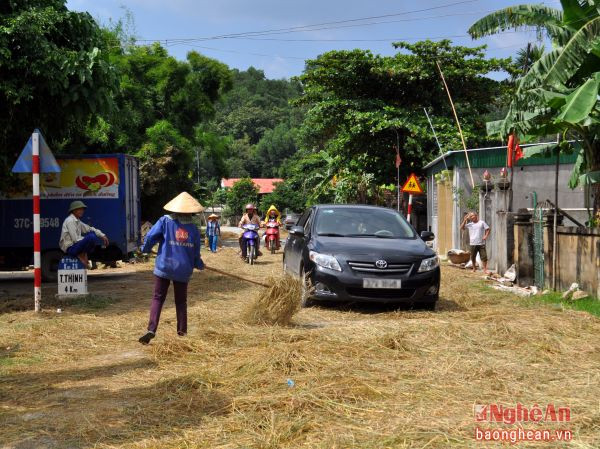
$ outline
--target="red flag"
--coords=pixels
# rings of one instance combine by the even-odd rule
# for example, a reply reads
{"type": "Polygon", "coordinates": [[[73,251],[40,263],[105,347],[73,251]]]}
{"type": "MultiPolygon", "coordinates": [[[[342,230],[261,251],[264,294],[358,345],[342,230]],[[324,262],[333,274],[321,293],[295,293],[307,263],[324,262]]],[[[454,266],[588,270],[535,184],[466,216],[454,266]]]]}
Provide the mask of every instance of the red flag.
{"type": "Polygon", "coordinates": [[[513,167],[513,164],[523,157],[523,152],[520,146],[519,147],[519,142],[518,138],[515,134],[511,134],[508,139],[508,150],[507,163],[508,167],[513,167]]]}
{"type": "Polygon", "coordinates": [[[395,165],[397,169],[400,167],[402,161],[400,156],[399,149],[399,148],[395,146],[396,152],[396,156],[395,165]]]}

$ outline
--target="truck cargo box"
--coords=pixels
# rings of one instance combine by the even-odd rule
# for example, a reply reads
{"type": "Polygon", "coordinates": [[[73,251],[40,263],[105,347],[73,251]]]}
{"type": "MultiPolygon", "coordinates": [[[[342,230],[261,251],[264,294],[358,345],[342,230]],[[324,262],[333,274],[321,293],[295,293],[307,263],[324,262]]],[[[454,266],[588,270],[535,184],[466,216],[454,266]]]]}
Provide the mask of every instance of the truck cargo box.
{"type": "MultiPolygon", "coordinates": [[[[110,245],[105,249],[98,248],[90,259],[105,262],[110,262],[124,259],[140,245],[140,206],[138,162],[135,157],[122,154],[62,156],[55,157],[61,168],[61,173],[40,174],[42,271],[46,280],[55,278],[57,264],[63,253],[58,249],[62,224],[68,213],[69,204],[74,200],[82,200],[88,206],[82,219],[86,223],[103,231],[109,237],[110,245]]],[[[16,182],[0,193],[0,269],[19,269],[32,264],[33,244],[31,174],[20,174],[16,182]]]]}

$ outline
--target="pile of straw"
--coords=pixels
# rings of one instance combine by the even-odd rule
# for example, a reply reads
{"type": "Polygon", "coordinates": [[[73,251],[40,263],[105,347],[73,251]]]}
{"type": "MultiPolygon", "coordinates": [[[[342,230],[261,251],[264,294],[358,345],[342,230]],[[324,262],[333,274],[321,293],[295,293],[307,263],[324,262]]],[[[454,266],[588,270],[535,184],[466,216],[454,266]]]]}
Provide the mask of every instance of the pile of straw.
{"type": "Polygon", "coordinates": [[[256,298],[243,312],[243,319],[247,324],[289,325],[293,315],[299,311],[301,307],[302,295],[302,284],[299,279],[290,275],[285,275],[281,276],[273,276],[267,279],[267,283],[270,287],[259,292],[256,298]]]}

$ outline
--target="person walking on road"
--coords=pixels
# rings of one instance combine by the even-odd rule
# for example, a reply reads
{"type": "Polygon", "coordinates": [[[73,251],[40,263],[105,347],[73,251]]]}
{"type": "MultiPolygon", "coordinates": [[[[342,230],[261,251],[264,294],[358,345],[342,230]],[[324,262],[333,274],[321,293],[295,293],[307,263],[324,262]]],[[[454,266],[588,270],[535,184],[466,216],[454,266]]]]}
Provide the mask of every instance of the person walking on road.
{"type": "Polygon", "coordinates": [[[467,229],[469,233],[470,247],[470,254],[472,265],[472,270],[475,272],[477,268],[476,257],[478,253],[483,264],[483,269],[487,274],[487,262],[488,260],[486,248],[486,242],[490,232],[490,226],[484,221],[479,219],[478,214],[474,212],[470,212],[472,213],[466,214],[460,226],[461,230],[467,229]]]}
{"type": "Polygon", "coordinates": [[[103,232],[82,222],[81,219],[87,207],[82,201],[74,201],[70,203],[69,211],[69,215],[63,222],[59,246],[62,251],[71,257],[76,257],[88,268],[89,254],[92,253],[96,246],[108,246],[109,240],[103,232]]]}
{"type": "Polygon", "coordinates": [[[147,344],[155,337],[161,313],[171,281],[173,282],[177,320],[177,334],[184,337],[187,333],[187,287],[194,268],[202,271],[205,267],[200,255],[201,237],[198,229],[192,220],[193,214],[200,213],[203,209],[199,202],[186,192],[183,192],[164,206],[165,210],[171,213],[160,218],[147,234],[142,250],[143,253],[149,253],[155,245],[159,244],[158,253],[155,264],[154,275],[154,293],[151,305],[149,322],[146,334],[139,338],[140,343],[147,344]]]}
{"type": "Polygon", "coordinates": [[[217,253],[217,246],[218,238],[220,235],[220,231],[219,216],[215,214],[211,214],[208,218],[206,229],[206,237],[207,235],[209,245],[208,245],[210,252],[217,253]]]}

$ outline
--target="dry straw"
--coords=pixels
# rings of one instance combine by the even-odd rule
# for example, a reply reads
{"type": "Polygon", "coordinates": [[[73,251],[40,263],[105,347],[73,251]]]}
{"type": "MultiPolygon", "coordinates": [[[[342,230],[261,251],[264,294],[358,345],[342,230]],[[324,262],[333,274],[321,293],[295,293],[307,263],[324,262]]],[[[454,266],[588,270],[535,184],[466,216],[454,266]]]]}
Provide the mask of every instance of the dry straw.
{"type": "Polygon", "coordinates": [[[250,324],[287,325],[291,322],[293,315],[299,311],[301,307],[302,295],[302,284],[300,280],[289,275],[285,275],[278,277],[271,277],[267,279],[267,283],[270,287],[260,292],[253,303],[250,304],[243,312],[243,317],[244,321],[250,324]]]}

